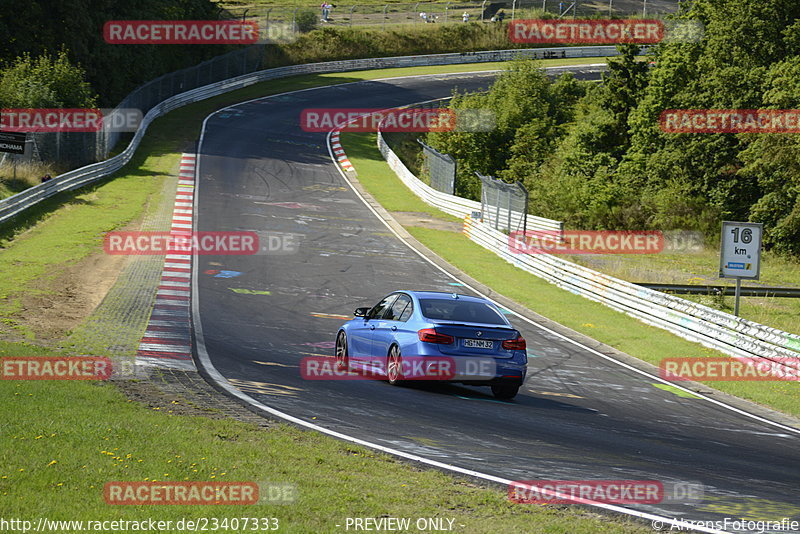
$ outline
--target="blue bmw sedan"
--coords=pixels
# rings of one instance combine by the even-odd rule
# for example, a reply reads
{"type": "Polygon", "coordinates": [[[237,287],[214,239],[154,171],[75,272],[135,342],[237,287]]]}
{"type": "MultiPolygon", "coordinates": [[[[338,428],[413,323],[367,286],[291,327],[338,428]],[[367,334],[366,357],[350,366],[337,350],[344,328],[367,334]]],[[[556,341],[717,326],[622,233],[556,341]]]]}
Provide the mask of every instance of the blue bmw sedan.
{"type": "Polygon", "coordinates": [[[397,291],[387,296],[371,307],[360,307],[355,310],[353,319],[341,326],[337,334],[335,345],[336,364],[339,369],[354,370],[376,375],[395,385],[412,380],[438,380],[474,385],[490,386],[495,397],[502,399],[512,399],[516,395],[525,378],[527,365],[526,341],[495,305],[485,299],[453,293],[426,291],[397,291]]]}

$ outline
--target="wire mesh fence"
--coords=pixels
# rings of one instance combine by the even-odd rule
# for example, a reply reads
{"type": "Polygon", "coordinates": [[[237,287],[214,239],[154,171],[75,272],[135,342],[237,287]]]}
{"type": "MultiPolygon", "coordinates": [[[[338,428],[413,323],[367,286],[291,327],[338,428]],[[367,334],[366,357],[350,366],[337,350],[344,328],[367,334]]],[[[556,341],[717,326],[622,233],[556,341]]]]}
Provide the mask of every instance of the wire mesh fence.
{"type": "Polygon", "coordinates": [[[258,20],[261,27],[284,25],[295,28],[302,14],[312,13],[317,27],[331,26],[340,27],[367,26],[386,29],[399,25],[444,24],[462,24],[468,22],[488,22],[516,19],[541,17],[545,13],[553,17],[570,18],[608,16],[618,17],[625,16],[660,17],[677,11],[679,4],[678,0],[498,0],[467,1],[349,4],[325,2],[318,5],[300,6],[282,6],[250,5],[246,7],[231,7],[227,10],[231,16],[258,20]]]}
{"type": "MultiPolygon", "coordinates": [[[[306,12],[314,13],[317,27],[332,26],[362,26],[388,28],[411,24],[483,22],[488,23],[496,19],[535,18],[546,12],[560,17],[619,16],[626,15],[657,16],[675,12],[678,6],[677,0],[611,0],[599,2],[548,0],[483,0],[468,2],[426,2],[386,4],[329,4],[324,20],[321,6],[270,6],[252,5],[248,7],[226,9],[224,16],[257,21],[266,42],[285,41],[296,37],[302,29],[299,24],[300,14],[306,12]]],[[[262,70],[265,57],[263,44],[258,44],[222,55],[197,65],[164,75],[142,85],[125,97],[116,109],[138,109],[143,116],[159,102],[173,95],[229,78],[262,70]]],[[[0,154],[0,165],[12,158],[21,163],[57,163],[59,167],[74,168],[106,159],[125,132],[106,130],[96,132],[29,133],[24,155],[0,154]]]]}
{"type": "Polygon", "coordinates": [[[485,176],[477,172],[475,173],[481,181],[481,208],[482,220],[498,230],[509,232],[521,232],[524,236],[527,226],[527,220],[529,196],[526,188],[519,182],[511,184],[502,181],[490,176],[485,176]]]}
{"type": "Polygon", "coordinates": [[[456,188],[456,178],[457,164],[455,159],[449,155],[440,152],[426,144],[420,140],[417,141],[423,147],[424,163],[424,168],[430,178],[430,186],[439,191],[454,195],[456,188]]]}
{"type": "MultiPolygon", "coordinates": [[[[134,109],[140,111],[142,116],[160,102],[174,95],[199,87],[263,69],[264,53],[264,45],[253,45],[211,59],[195,66],[169,73],[148,82],[135,89],[124,98],[115,109],[120,110],[134,109]]],[[[0,164],[15,159],[19,163],[39,163],[56,162],[60,167],[75,168],[106,159],[125,132],[104,121],[104,129],[96,132],[44,132],[28,133],[24,155],[0,155],[0,164]]]]}

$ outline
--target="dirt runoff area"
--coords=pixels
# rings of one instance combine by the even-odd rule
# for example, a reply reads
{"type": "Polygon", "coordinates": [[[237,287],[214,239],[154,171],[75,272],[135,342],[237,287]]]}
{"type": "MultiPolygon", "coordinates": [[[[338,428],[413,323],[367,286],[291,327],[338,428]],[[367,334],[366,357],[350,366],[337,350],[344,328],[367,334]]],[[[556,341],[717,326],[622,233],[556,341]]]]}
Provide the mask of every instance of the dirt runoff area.
{"type": "MultiPolygon", "coordinates": [[[[22,310],[12,318],[21,330],[31,332],[39,343],[52,345],[66,337],[68,333],[85,320],[100,303],[114,284],[125,265],[130,260],[130,256],[104,254],[101,250],[74,264],[67,266],[59,266],[53,274],[32,283],[30,288],[21,298],[22,310]]],[[[2,337],[14,337],[10,331],[2,337]]]]}

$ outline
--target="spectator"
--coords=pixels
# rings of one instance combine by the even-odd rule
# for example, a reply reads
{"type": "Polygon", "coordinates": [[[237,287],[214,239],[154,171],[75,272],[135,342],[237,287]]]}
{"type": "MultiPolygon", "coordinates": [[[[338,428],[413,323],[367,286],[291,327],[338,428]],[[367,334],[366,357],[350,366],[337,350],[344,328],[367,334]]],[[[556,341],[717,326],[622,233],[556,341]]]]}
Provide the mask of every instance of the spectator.
{"type": "Polygon", "coordinates": [[[41,183],[44,183],[50,181],[52,178],[50,174],[45,174],[41,179],[41,183]]]}
{"type": "Polygon", "coordinates": [[[564,10],[564,2],[559,2],[559,15],[562,15],[564,10]]]}
{"type": "Polygon", "coordinates": [[[499,12],[498,10],[497,16],[498,22],[502,23],[505,16],[505,14],[501,9],[499,12]]]}
{"type": "Polygon", "coordinates": [[[470,22],[469,21],[470,16],[468,12],[465,11],[462,15],[462,19],[464,23],[470,22]]]}
{"type": "Polygon", "coordinates": [[[324,22],[328,22],[329,13],[330,13],[331,4],[330,4],[326,1],[321,4],[322,15],[322,19],[324,22]]]}
{"type": "Polygon", "coordinates": [[[426,23],[428,22],[428,16],[426,12],[421,12],[420,15],[421,19],[426,23]]]}

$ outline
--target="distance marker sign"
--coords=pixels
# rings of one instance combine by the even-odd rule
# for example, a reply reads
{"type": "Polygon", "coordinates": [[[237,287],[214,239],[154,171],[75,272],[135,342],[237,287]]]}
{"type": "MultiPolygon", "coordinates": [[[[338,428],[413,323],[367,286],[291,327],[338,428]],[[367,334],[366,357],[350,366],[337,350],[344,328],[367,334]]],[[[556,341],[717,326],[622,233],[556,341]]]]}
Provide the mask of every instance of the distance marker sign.
{"type": "Polygon", "coordinates": [[[760,256],[762,243],[763,225],[759,223],[752,223],[723,221],[720,254],[720,278],[760,279],[760,256]]]}

